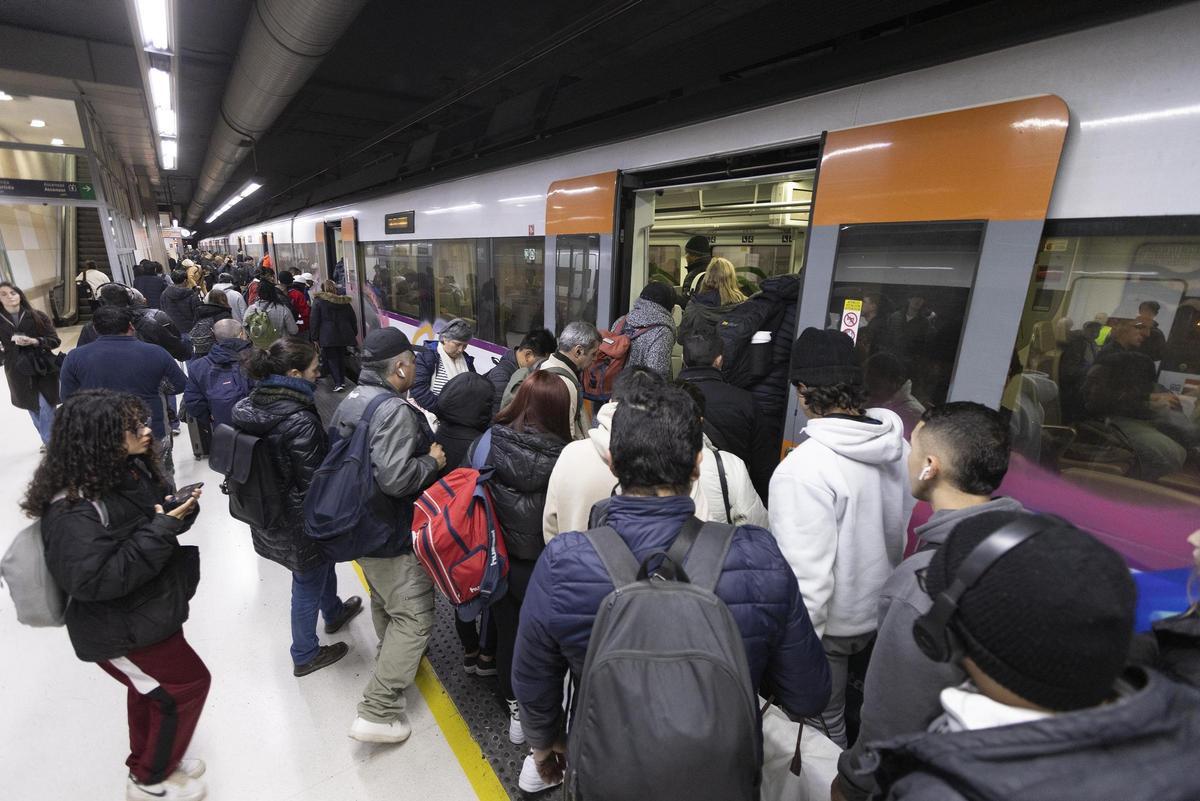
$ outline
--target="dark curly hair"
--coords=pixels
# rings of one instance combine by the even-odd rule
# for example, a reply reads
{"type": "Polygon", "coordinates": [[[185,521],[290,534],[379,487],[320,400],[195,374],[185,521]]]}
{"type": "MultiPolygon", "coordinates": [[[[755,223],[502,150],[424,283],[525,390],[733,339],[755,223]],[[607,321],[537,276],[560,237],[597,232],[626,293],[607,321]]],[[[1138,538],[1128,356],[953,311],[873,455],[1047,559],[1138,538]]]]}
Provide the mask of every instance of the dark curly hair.
{"type": "MultiPolygon", "coordinates": [[[[29,517],[41,517],[56,494],[65,491],[68,499],[99,499],[109,493],[119,483],[129,457],[125,447],[124,433],[139,431],[150,415],[145,403],[133,395],[105,390],[86,390],[74,394],[57,410],[47,451],[28,488],[20,507],[29,517]]],[[[155,483],[164,483],[155,454],[151,452],[140,458],[155,483]]]]}
{"type": "Polygon", "coordinates": [[[823,386],[805,386],[800,391],[805,403],[812,412],[818,415],[825,415],[837,410],[853,413],[862,413],[866,407],[867,395],[864,385],[858,384],[837,383],[823,386]]]}

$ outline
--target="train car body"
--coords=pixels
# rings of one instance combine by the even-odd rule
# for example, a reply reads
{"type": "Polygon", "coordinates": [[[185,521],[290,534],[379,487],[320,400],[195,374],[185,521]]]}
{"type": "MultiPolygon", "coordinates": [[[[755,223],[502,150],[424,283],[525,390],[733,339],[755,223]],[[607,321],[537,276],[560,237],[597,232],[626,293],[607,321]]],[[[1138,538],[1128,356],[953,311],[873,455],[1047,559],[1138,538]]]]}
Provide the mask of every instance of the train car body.
{"type": "MultiPolygon", "coordinates": [[[[1012,410],[1016,443],[1010,488],[1033,508],[1062,512],[1120,548],[1134,566],[1156,568],[1184,565],[1191,556],[1181,529],[1200,526],[1200,174],[1200,66],[1193,53],[1200,38],[1200,7],[1194,4],[792,101],[443,183],[356,199],[229,231],[226,246],[259,257],[270,251],[277,267],[335,277],[356,299],[364,328],[394,324],[424,342],[452,317],[469,318],[479,331],[471,351],[486,370],[529,329],[584,318],[606,328],[629,307],[647,281],[685,282],[684,241],[699,233],[735,265],[747,292],[774,274],[801,274],[798,325],[840,326],[859,339],[872,370],[905,380],[871,390],[879,402],[973,400],[1012,410]]],[[[804,423],[790,398],[781,447],[794,440],[804,423]]]]}

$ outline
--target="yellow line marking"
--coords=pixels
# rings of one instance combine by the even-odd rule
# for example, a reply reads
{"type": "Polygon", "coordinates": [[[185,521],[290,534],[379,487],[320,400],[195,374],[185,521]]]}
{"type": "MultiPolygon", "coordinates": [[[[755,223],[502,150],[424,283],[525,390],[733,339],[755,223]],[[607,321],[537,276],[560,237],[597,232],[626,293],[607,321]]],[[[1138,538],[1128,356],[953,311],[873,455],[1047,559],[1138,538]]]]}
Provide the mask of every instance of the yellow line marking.
{"type": "MultiPolygon", "coordinates": [[[[438,678],[427,658],[422,657],[414,682],[430,710],[480,801],[509,801],[510,797],[471,734],[468,726],[438,678]]],[[[358,562],[352,562],[353,566],[369,595],[370,589],[358,562]]]]}
{"type": "Polygon", "coordinates": [[[472,737],[467,724],[440,682],[427,658],[423,657],[415,678],[415,682],[480,801],[509,801],[509,796],[483,753],[472,737]]]}

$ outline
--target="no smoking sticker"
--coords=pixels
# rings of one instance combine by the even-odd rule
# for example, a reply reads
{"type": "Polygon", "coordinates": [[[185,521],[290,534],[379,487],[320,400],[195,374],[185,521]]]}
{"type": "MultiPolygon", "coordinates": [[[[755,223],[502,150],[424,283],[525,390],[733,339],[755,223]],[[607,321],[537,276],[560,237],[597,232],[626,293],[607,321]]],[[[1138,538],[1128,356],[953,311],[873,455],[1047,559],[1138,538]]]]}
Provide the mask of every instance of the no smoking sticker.
{"type": "Polygon", "coordinates": [[[844,303],[840,327],[842,332],[848,335],[852,340],[856,342],[862,308],[863,304],[862,300],[852,299],[847,299],[844,303]]]}

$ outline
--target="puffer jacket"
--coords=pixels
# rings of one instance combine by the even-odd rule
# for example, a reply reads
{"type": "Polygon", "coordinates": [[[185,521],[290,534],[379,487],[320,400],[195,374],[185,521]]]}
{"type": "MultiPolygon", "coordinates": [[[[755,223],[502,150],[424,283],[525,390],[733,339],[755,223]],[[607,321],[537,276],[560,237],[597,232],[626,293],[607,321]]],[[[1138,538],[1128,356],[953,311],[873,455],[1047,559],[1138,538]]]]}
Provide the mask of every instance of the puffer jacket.
{"type": "Polygon", "coordinates": [[[622,334],[633,337],[630,347],[628,365],[646,367],[670,380],[672,371],[671,357],[676,340],[676,326],[672,314],[656,302],[643,298],[638,298],[624,319],[622,334]]]}
{"type": "Polygon", "coordinates": [[[190,331],[195,324],[198,307],[200,306],[200,300],[195,290],[183,285],[173,285],[166,288],[163,292],[160,300],[161,308],[180,331],[190,331]]]}
{"type": "MultiPolygon", "coordinates": [[[[596,613],[613,584],[585,533],[571,532],[558,536],[547,545],[534,570],[523,604],[512,670],[512,684],[521,706],[522,727],[532,747],[548,747],[563,730],[563,677],[568,668],[576,678],[581,674],[596,613]]],[[[752,525],[737,528],[715,591],[730,610],[741,633],[754,686],[761,694],[772,695],[788,714],[798,718],[822,711],[828,700],[830,689],[829,664],[811,623],[792,571],[769,532],[752,525]]],[[[666,550],[695,508],[690,498],[680,496],[664,497],[618,496],[611,499],[607,520],[641,561],[656,551],[666,550]]]]}
{"type": "MultiPolygon", "coordinates": [[[[489,484],[509,555],[516,559],[537,560],[543,549],[543,513],[550,476],[560,454],[567,443],[553,434],[530,431],[519,432],[505,425],[497,424],[492,429],[491,446],[486,463],[494,467],[495,472],[489,484]]],[[[477,440],[468,451],[468,459],[472,459],[478,444],[477,440]]]]}
{"type": "Polygon", "coordinates": [[[303,499],[313,477],[329,450],[328,437],[317,412],[312,394],[288,383],[302,380],[271,375],[233,409],[233,426],[239,430],[266,439],[279,481],[279,491],[286,495],[287,525],[270,529],[251,528],[253,544],[258,554],[295,572],[306,571],[322,564],[324,560],[315,543],[305,532],[303,518],[303,499]]]}
{"type": "Polygon", "coordinates": [[[349,296],[319,292],[314,294],[309,321],[309,329],[313,340],[323,347],[343,347],[352,346],[357,343],[357,323],[352,300],[349,296]]]}
{"type": "Polygon", "coordinates": [[[188,618],[188,603],[199,583],[199,554],[195,546],[181,546],[177,538],[188,530],[197,515],[181,520],[153,511],[170,490],[154,481],[136,457],[129,459],[127,472],[115,489],[100,500],[109,522],[105,525],[96,507],[88,500],[61,500],[50,504],[41,521],[47,565],[56,582],[71,598],[66,613],[66,627],[78,659],[91,662],[113,659],[164,640],[176,633],[188,618]]]}
{"type": "Polygon", "coordinates": [[[773,332],[771,366],[768,374],[748,388],[754,397],[757,415],[753,452],[748,462],[756,489],[762,498],[767,499],[771,475],[779,463],[783,437],[783,428],[791,390],[788,378],[792,348],[797,335],[796,326],[798,310],[799,276],[787,275],[769,279],[763,283],[762,293],[770,293],[777,305],[776,312],[766,323],[773,332]]]}
{"type": "Polygon", "coordinates": [[[442,476],[464,464],[468,450],[473,442],[491,426],[491,410],[494,388],[488,378],[474,373],[463,373],[447,382],[440,396],[441,414],[440,423],[434,440],[443,446],[447,463],[441,472],[442,476]]]}
{"type": "Polygon", "coordinates": [[[1200,693],[1193,687],[1172,681],[1155,672],[1131,669],[1118,684],[1116,701],[1076,712],[1060,713],[1039,721],[956,732],[917,734],[877,744],[877,753],[866,769],[873,769],[881,792],[872,798],[920,801],[1092,801],[1099,798],[1126,801],[1190,801],[1200,797],[1200,772],[1195,770],[1196,743],[1200,740],[1200,693]]]}
{"type": "Polygon", "coordinates": [[[433,433],[423,413],[399,394],[374,370],[362,369],[357,387],[340,403],[329,427],[343,438],[352,436],[370,402],[381,393],[393,396],[378,407],[369,424],[370,447],[375,487],[363,489],[371,493],[370,508],[380,520],[394,521],[394,533],[385,545],[368,555],[373,558],[388,558],[412,552],[411,526],[414,502],[423,490],[436,481],[439,472],[436,460],[429,454],[433,433]]]}

